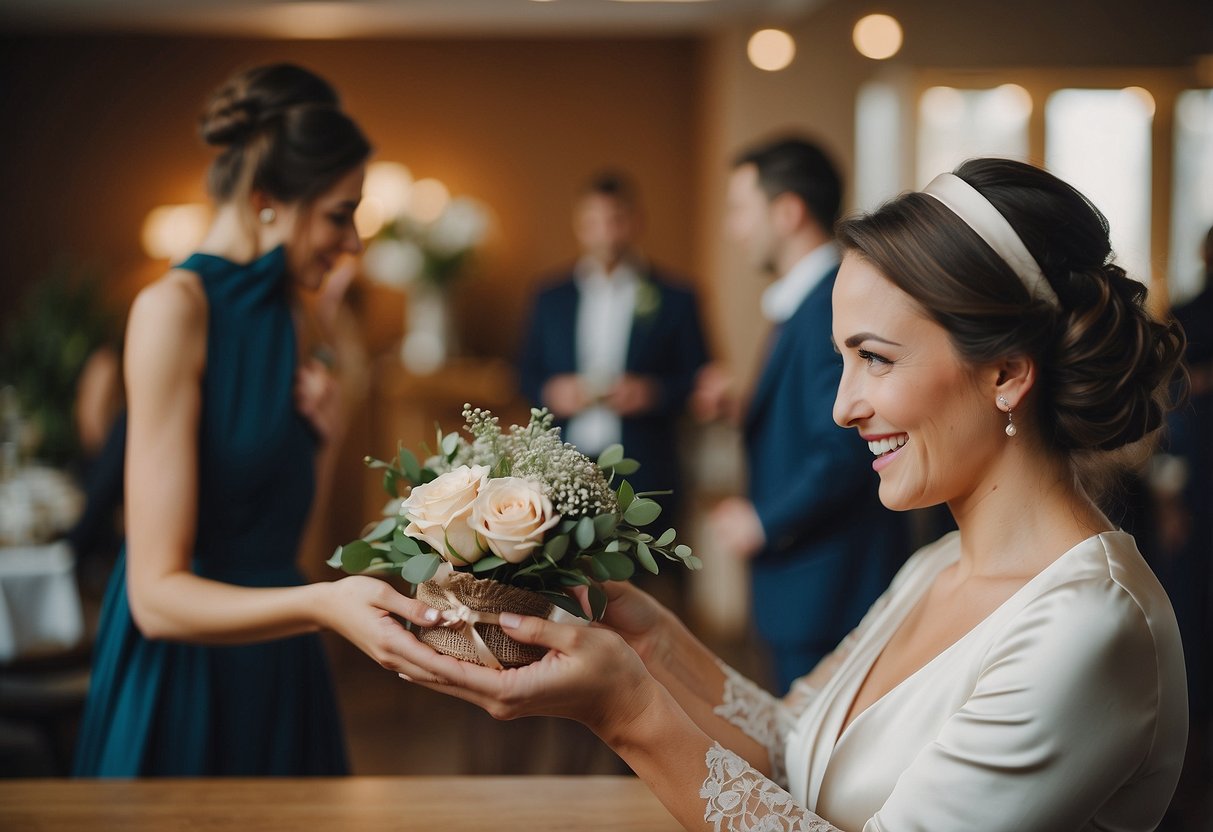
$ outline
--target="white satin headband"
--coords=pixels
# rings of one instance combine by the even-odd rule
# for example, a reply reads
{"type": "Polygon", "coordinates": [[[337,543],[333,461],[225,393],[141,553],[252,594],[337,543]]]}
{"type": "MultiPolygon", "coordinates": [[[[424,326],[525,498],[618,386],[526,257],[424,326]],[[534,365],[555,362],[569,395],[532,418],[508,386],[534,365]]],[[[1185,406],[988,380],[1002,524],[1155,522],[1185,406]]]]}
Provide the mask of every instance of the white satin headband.
{"type": "Polygon", "coordinates": [[[1054,307],[1060,307],[1059,299],[1037,263],[1009,222],[982,194],[962,179],[950,173],[943,173],[931,181],[922,191],[940,202],[964,222],[988,244],[1012,269],[1035,299],[1046,301],[1054,307]]]}

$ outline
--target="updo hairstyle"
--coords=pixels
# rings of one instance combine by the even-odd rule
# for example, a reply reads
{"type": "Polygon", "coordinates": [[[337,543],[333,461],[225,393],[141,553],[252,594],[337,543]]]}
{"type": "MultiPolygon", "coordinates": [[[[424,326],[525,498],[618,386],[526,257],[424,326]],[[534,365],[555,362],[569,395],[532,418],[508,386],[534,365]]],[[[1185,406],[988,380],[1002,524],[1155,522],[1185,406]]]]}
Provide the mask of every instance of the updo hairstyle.
{"type": "Polygon", "coordinates": [[[237,74],[213,93],[200,122],[201,137],[210,145],[223,148],[208,171],[208,187],[213,198],[221,204],[245,197],[258,190],[283,203],[309,202],[336,184],[337,180],[370,157],[371,146],[357,125],[341,111],[338,94],[325,80],[307,70],[289,63],[261,66],[237,74]]]}
{"type": "Polygon", "coordinates": [[[840,245],[864,258],[922,306],[928,315],[945,329],[959,354],[974,365],[1013,355],[1029,355],[1037,364],[1035,430],[1049,448],[1068,455],[1117,449],[1139,440],[1161,427],[1178,374],[1185,336],[1177,323],[1156,321],[1144,307],[1146,288],[1113,262],[1106,218],[1089,200],[1068,184],[1039,168],[1011,160],[984,158],[967,161],[953,172],[975,189],[1005,217],[1039,265],[1061,304],[1034,298],[1010,266],[961,219],[930,195],[912,192],[897,197],[870,214],[842,221],[837,228],[840,245]]]}

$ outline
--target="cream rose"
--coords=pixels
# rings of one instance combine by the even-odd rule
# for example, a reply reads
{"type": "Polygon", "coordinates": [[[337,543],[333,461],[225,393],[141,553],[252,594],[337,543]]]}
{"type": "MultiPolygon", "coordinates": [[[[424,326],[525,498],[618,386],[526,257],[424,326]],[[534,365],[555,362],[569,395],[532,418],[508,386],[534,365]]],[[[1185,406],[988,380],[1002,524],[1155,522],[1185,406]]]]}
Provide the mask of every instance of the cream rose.
{"type": "Polygon", "coordinates": [[[490,480],[481,488],[472,507],[470,525],[475,534],[486,541],[493,553],[511,563],[518,563],[524,560],[541,544],[545,533],[562,519],[554,510],[550,499],[544,495],[539,483],[522,478],[504,477],[490,480]]]}
{"type": "Polygon", "coordinates": [[[445,559],[456,565],[475,562],[483,556],[486,550],[484,541],[479,539],[469,524],[473,505],[488,480],[489,467],[463,465],[439,476],[429,483],[416,486],[402,503],[400,513],[408,516],[410,522],[403,532],[408,536],[425,541],[445,559]]]}

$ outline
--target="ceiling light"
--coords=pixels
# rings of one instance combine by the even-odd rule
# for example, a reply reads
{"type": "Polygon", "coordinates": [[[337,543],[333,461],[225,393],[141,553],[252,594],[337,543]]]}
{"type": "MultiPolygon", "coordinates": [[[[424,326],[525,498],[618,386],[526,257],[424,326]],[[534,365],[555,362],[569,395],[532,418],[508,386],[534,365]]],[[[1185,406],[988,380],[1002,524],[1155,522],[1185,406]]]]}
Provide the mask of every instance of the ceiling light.
{"type": "Polygon", "coordinates": [[[795,57],[795,42],[787,32],[777,29],[764,29],[754,33],[750,38],[747,45],[747,54],[752,64],[757,68],[768,71],[777,71],[786,68],[795,57]]]}
{"type": "Polygon", "coordinates": [[[853,42],[857,50],[866,57],[876,60],[884,60],[890,58],[900,50],[903,39],[901,26],[895,18],[882,14],[873,14],[864,17],[857,22],[853,30],[853,42]]]}

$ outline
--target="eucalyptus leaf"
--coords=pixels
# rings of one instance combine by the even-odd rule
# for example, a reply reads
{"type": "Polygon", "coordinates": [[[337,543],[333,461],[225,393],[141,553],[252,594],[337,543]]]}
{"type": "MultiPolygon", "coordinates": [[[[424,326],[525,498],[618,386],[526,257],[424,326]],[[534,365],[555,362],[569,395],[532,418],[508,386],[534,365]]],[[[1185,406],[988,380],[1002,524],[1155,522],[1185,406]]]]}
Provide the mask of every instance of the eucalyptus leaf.
{"type": "Polygon", "coordinates": [[[384,471],[382,483],[383,490],[393,497],[399,497],[399,492],[397,486],[398,476],[394,470],[389,468],[384,471]]]}
{"type": "Polygon", "coordinates": [[[566,534],[572,531],[577,526],[578,520],[566,519],[561,521],[557,528],[558,530],[558,534],[566,534]]]}
{"type": "Polygon", "coordinates": [[[598,585],[591,585],[588,590],[588,599],[590,604],[592,620],[597,621],[602,619],[607,605],[607,596],[604,590],[598,585]]]}
{"type": "Polygon", "coordinates": [[[701,570],[703,567],[703,562],[699,557],[691,555],[686,561],[687,565],[693,570],[701,570]]]}
{"type": "Polygon", "coordinates": [[[692,551],[690,547],[684,544],[680,544],[674,548],[674,552],[679,558],[686,559],[692,555],[692,551]]]}
{"type": "Polygon", "coordinates": [[[636,557],[644,569],[653,574],[659,574],[659,569],[657,563],[650,551],[649,547],[643,542],[638,542],[636,549],[636,557]]]}
{"type": "Polygon", "coordinates": [[[671,544],[676,539],[676,529],[670,528],[657,538],[654,545],[658,547],[665,547],[671,544]]]}
{"type": "Polygon", "coordinates": [[[622,445],[618,444],[612,444],[605,449],[599,456],[597,462],[598,466],[602,468],[613,468],[624,459],[624,449],[622,445]]]}
{"type": "Polygon", "coordinates": [[[473,573],[481,573],[490,571],[500,566],[504,565],[508,562],[499,557],[490,555],[484,557],[473,565],[472,569],[473,573]]]}
{"type": "Polygon", "coordinates": [[[617,491],[617,499],[621,511],[625,511],[635,498],[635,493],[633,488],[627,480],[623,480],[617,491]]]}
{"type": "Polygon", "coordinates": [[[421,483],[421,466],[416,456],[411,450],[401,447],[398,451],[398,459],[400,467],[404,474],[412,483],[417,484],[421,483]]]}
{"type": "Polygon", "coordinates": [[[378,541],[387,538],[395,530],[398,520],[397,516],[391,516],[383,519],[369,532],[362,536],[362,540],[369,542],[378,541]]]}
{"type": "Polygon", "coordinates": [[[370,563],[375,552],[365,540],[357,540],[340,547],[341,566],[344,571],[354,574],[362,572],[370,563]]]}
{"type": "Polygon", "coordinates": [[[402,568],[401,575],[404,580],[412,584],[419,584],[431,578],[437,570],[443,560],[438,555],[431,553],[425,553],[410,559],[402,568]]]}
{"type": "Polygon", "coordinates": [[[637,498],[624,513],[624,521],[634,526],[644,526],[656,520],[661,513],[661,506],[654,501],[644,498],[637,498]]]}
{"type": "Polygon", "coordinates": [[[434,481],[439,475],[428,467],[421,470],[421,479],[420,484],[425,484],[434,481]]]}
{"type": "Polygon", "coordinates": [[[594,535],[596,540],[601,541],[606,539],[614,530],[618,524],[618,518],[613,514],[604,514],[593,517],[594,535]]]}
{"type": "Polygon", "coordinates": [[[402,553],[408,556],[416,556],[424,553],[417,541],[405,534],[402,534],[393,538],[393,547],[402,553]]]}
{"type": "Polygon", "coordinates": [[[588,618],[580,603],[575,599],[562,593],[551,591],[540,591],[539,593],[553,604],[570,613],[580,618],[588,620],[588,618]]]}
{"type": "Polygon", "coordinates": [[[611,580],[610,571],[602,562],[595,558],[589,559],[589,569],[596,581],[606,581],[611,580]]]}
{"type": "Polygon", "coordinates": [[[554,563],[559,562],[567,552],[569,547],[569,537],[565,534],[560,534],[551,538],[545,545],[543,550],[544,556],[554,563]]]}
{"type": "Polygon", "coordinates": [[[612,467],[614,472],[622,476],[627,476],[635,473],[640,467],[640,463],[632,459],[624,459],[612,467]]]}
{"type": "Polygon", "coordinates": [[[593,520],[588,516],[580,519],[576,525],[575,534],[575,540],[580,549],[585,549],[592,545],[595,541],[595,528],[593,520]]]}
{"type": "Polygon", "coordinates": [[[459,437],[457,433],[450,433],[442,438],[441,443],[442,453],[449,458],[453,457],[458,447],[458,443],[459,437]]]}
{"type": "Polygon", "coordinates": [[[623,542],[621,539],[616,539],[607,543],[603,550],[607,552],[620,552],[623,542]]]}
{"type": "Polygon", "coordinates": [[[628,580],[635,572],[635,566],[631,558],[621,553],[613,552],[604,552],[595,556],[594,561],[605,566],[611,580],[628,580]]]}
{"type": "Polygon", "coordinates": [[[363,461],[366,466],[372,469],[390,469],[391,467],[389,463],[374,458],[369,456],[365,456],[363,461]]]}

